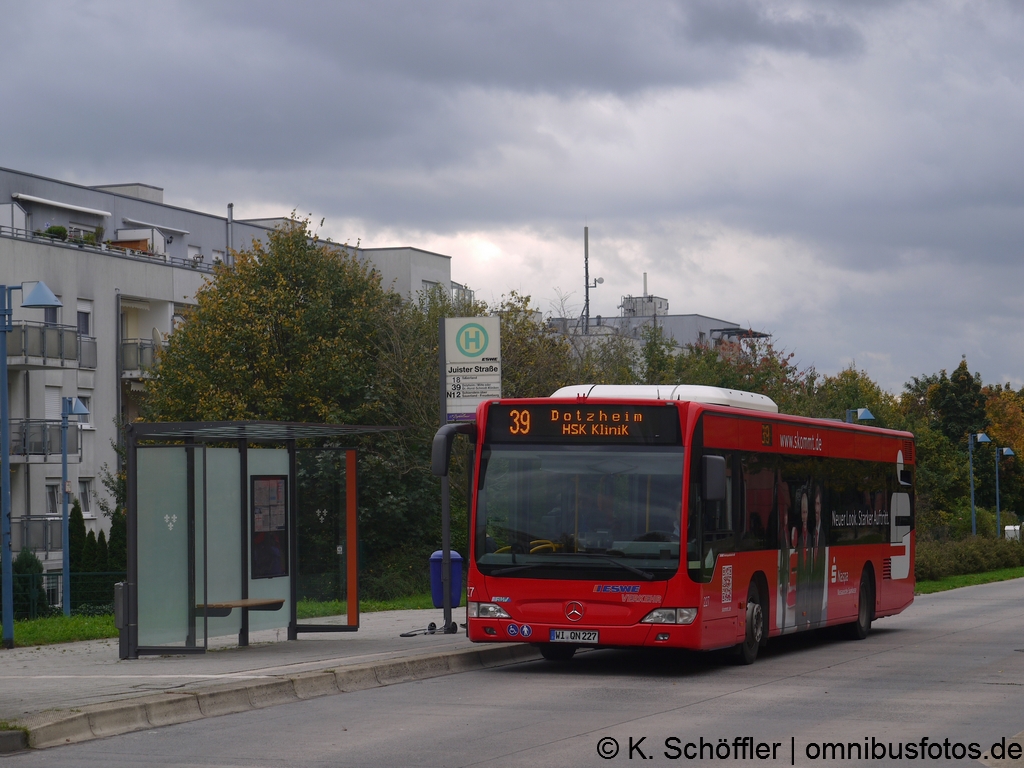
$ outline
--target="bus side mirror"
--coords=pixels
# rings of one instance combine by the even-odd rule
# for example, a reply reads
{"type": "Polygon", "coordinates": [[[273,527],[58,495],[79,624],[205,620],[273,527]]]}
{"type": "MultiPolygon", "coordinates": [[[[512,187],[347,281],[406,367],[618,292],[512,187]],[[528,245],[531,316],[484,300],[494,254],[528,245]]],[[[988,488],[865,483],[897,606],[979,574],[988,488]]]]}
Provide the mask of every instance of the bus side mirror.
{"type": "Polygon", "coordinates": [[[431,466],[432,474],[441,477],[447,476],[449,471],[452,444],[457,434],[464,434],[470,437],[471,441],[475,438],[476,430],[476,423],[452,424],[441,426],[435,435],[432,443],[431,466]]]}
{"type": "Polygon", "coordinates": [[[899,481],[901,486],[912,486],[912,475],[911,471],[907,469],[904,469],[899,471],[899,481]]]}
{"type": "Polygon", "coordinates": [[[711,502],[724,501],[727,496],[726,459],[722,456],[708,455],[702,457],[702,485],[704,501],[711,502]]]}

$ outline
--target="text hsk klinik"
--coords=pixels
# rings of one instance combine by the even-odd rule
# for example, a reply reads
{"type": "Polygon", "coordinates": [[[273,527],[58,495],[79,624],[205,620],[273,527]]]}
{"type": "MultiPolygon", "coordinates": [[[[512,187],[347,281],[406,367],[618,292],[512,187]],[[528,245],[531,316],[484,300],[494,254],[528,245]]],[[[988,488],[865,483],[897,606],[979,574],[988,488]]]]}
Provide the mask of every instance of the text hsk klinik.
{"type": "Polygon", "coordinates": [[[631,423],[638,423],[643,421],[643,415],[639,413],[623,412],[607,412],[603,410],[585,412],[578,410],[574,413],[551,409],[550,416],[552,422],[561,422],[562,434],[568,436],[629,436],[629,427],[631,423]]]}

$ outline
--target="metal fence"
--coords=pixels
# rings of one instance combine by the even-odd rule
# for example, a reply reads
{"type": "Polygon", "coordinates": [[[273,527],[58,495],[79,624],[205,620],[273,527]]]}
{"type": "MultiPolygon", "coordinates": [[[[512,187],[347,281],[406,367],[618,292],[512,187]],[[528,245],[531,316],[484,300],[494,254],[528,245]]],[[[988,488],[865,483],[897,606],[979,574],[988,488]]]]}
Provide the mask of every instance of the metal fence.
{"type": "MultiPolygon", "coordinates": [[[[30,619],[61,614],[63,610],[62,574],[58,571],[39,574],[13,574],[14,607],[15,619],[30,619]]],[[[114,584],[125,580],[126,572],[99,572],[95,573],[71,573],[70,578],[72,614],[100,615],[113,613],[114,584]]]]}

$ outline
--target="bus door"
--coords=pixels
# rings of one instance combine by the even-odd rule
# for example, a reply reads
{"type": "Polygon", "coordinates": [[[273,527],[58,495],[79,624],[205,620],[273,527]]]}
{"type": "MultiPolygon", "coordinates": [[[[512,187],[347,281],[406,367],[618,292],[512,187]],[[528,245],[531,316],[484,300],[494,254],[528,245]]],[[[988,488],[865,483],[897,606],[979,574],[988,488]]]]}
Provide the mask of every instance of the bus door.
{"type": "Polygon", "coordinates": [[[725,461],[726,499],[718,501],[704,500],[701,479],[702,458],[695,454],[697,473],[691,473],[692,496],[691,515],[698,515],[700,546],[699,579],[703,582],[701,608],[702,624],[702,645],[706,648],[723,647],[737,642],[737,616],[741,614],[737,602],[745,599],[745,594],[738,595],[734,589],[736,538],[734,509],[735,489],[734,455],[727,453],[707,451],[702,456],[716,456],[725,461]]]}
{"type": "Polygon", "coordinates": [[[909,492],[910,484],[909,470],[904,469],[902,450],[897,455],[897,490],[892,495],[890,509],[890,544],[903,547],[903,554],[894,554],[891,558],[891,579],[896,580],[907,578],[910,572],[911,555],[910,550],[910,534],[912,526],[912,513],[911,500],[909,492]]]}

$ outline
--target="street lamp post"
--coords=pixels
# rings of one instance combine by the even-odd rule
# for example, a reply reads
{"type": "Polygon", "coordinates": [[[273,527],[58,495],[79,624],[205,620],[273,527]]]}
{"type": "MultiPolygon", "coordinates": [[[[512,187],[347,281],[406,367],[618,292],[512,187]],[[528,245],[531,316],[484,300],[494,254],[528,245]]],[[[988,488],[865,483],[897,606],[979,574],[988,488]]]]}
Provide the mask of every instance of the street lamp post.
{"type": "Polygon", "coordinates": [[[585,295],[583,325],[583,335],[589,335],[590,304],[589,299],[589,292],[591,288],[595,288],[605,280],[601,277],[595,278],[592,284],[589,275],[589,227],[584,227],[585,274],[585,295]]]}
{"type": "Polygon", "coordinates": [[[14,648],[13,572],[12,565],[11,536],[10,455],[10,420],[9,416],[7,340],[8,334],[13,329],[12,316],[12,295],[15,290],[23,292],[23,308],[44,308],[59,307],[63,305],[42,281],[11,286],[0,285],[0,577],[2,584],[0,599],[0,610],[2,614],[2,643],[4,648],[14,648]]]}
{"type": "Polygon", "coordinates": [[[845,419],[847,423],[854,423],[854,420],[874,420],[875,418],[867,408],[847,409],[845,419]]]}
{"type": "Polygon", "coordinates": [[[975,490],[973,472],[973,445],[975,442],[980,443],[986,443],[991,442],[990,438],[984,433],[980,432],[978,433],[971,433],[968,435],[969,455],[970,481],[971,517],[972,527],[972,536],[977,536],[975,497],[975,490]]]}
{"type": "Polygon", "coordinates": [[[1003,538],[1003,530],[1001,526],[1000,511],[999,466],[1000,468],[1000,459],[1004,456],[1014,456],[1015,454],[1011,448],[1005,447],[1001,449],[996,447],[995,470],[996,504],[996,528],[997,538],[1003,538]]]}
{"type": "Polygon", "coordinates": [[[90,412],[77,397],[63,397],[62,401],[61,428],[62,474],[62,594],[63,612],[65,616],[71,616],[70,559],[68,499],[70,494],[67,466],[68,462],[67,434],[69,421],[69,417],[73,415],[78,416],[86,415],[90,412]]]}

